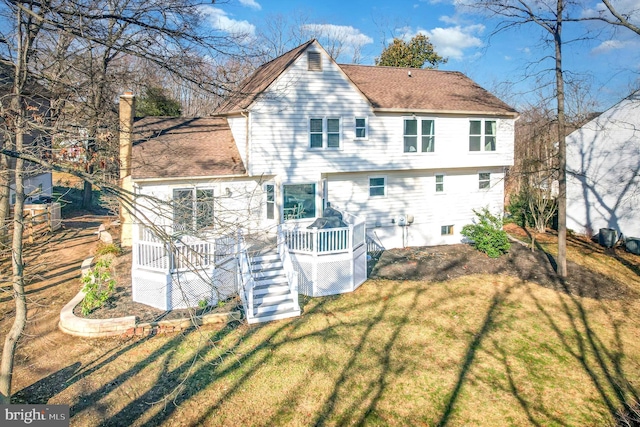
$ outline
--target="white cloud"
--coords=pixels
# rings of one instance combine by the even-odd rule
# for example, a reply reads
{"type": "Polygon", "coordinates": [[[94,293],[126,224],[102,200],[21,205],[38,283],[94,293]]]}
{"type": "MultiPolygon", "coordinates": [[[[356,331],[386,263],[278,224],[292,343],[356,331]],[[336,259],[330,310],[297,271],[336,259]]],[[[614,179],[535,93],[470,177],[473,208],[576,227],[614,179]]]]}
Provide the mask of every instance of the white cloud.
{"type": "Polygon", "coordinates": [[[437,53],[442,56],[452,60],[460,60],[464,58],[466,49],[482,47],[484,43],[476,36],[483,33],[485,26],[480,24],[466,26],[457,26],[445,28],[438,27],[431,30],[420,30],[417,32],[427,35],[433,44],[437,53]]]}
{"type": "Polygon", "coordinates": [[[351,26],[343,26],[331,24],[306,24],[301,27],[302,30],[317,36],[340,41],[347,45],[356,46],[361,46],[367,44],[373,43],[374,40],[370,37],[362,33],[357,29],[351,26]]]}
{"type": "Polygon", "coordinates": [[[459,20],[454,16],[448,16],[444,15],[437,18],[440,19],[438,20],[447,24],[455,25],[459,23],[459,20]]]}
{"type": "Polygon", "coordinates": [[[254,25],[245,20],[236,20],[232,18],[223,10],[212,6],[205,5],[200,8],[203,14],[207,19],[212,27],[217,30],[229,33],[236,36],[254,36],[256,27],[254,25]]]}
{"type": "Polygon", "coordinates": [[[603,42],[592,50],[591,53],[596,54],[605,54],[615,50],[619,50],[625,48],[625,43],[618,40],[609,40],[603,42]]]}
{"type": "Polygon", "coordinates": [[[248,7],[255,10],[260,10],[262,9],[261,5],[254,0],[239,0],[240,4],[246,7],[248,7]]]}

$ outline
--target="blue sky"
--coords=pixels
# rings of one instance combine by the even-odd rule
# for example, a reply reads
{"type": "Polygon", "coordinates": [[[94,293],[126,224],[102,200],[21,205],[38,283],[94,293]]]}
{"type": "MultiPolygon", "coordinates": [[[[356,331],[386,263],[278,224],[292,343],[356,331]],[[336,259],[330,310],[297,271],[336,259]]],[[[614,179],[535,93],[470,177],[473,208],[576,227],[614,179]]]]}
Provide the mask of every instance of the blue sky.
{"type": "MultiPolygon", "coordinates": [[[[532,89],[539,85],[537,78],[550,79],[553,75],[545,71],[553,64],[548,60],[540,60],[553,53],[552,47],[542,42],[542,34],[536,25],[530,24],[493,35],[498,21],[476,13],[471,13],[461,6],[463,0],[324,0],[318,1],[286,0],[224,0],[205,7],[209,22],[215,29],[231,33],[240,31],[257,38],[280,18],[290,26],[305,24],[307,29],[326,34],[339,34],[346,43],[337,62],[352,63],[355,48],[359,47],[358,63],[372,65],[386,43],[394,36],[407,39],[419,33],[427,35],[440,55],[449,59],[440,69],[461,71],[489,90],[493,91],[516,107],[527,99],[533,99],[532,89]]],[[[595,23],[565,24],[565,40],[580,39],[564,45],[564,62],[568,77],[587,81],[598,109],[607,108],[639,86],[640,70],[640,36],[626,29],[611,31],[611,27],[595,23]]],[[[575,13],[588,17],[602,8],[597,0],[583,0],[584,6],[575,13]]],[[[640,0],[613,0],[618,10],[628,12],[640,9],[640,0]]],[[[640,23],[640,11],[631,17],[640,23]]]]}

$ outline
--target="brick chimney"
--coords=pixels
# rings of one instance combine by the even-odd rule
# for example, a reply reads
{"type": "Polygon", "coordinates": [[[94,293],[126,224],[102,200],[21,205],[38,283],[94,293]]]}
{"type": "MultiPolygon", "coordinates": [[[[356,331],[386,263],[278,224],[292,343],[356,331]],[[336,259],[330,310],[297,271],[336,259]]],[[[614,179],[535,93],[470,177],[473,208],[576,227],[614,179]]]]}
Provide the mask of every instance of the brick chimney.
{"type": "Polygon", "coordinates": [[[128,91],[120,96],[119,109],[119,127],[120,167],[120,184],[122,191],[122,199],[120,202],[120,213],[121,231],[120,242],[122,247],[132,247],[132,226],[133,216],[131,211],[133,204],[133,185],[131,175],[131,166],[133,135],[133,127],[135,112],[135,98],[132,92],[128,91]]]}

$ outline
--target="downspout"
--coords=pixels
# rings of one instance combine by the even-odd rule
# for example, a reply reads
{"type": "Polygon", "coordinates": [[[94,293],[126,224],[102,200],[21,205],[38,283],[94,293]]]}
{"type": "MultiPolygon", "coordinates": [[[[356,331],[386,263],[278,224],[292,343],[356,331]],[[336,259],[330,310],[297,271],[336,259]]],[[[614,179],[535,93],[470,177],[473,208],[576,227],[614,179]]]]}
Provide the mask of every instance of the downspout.
{"type": "Polygon", "coordinates": [[[241,114],[245,119],[245,168],[248,176],[251,176],[249,165],[250,165],[250,146],[249,148],[250,140],[249,131],[250,131],[248,110],[241,110],[241,114]]]}

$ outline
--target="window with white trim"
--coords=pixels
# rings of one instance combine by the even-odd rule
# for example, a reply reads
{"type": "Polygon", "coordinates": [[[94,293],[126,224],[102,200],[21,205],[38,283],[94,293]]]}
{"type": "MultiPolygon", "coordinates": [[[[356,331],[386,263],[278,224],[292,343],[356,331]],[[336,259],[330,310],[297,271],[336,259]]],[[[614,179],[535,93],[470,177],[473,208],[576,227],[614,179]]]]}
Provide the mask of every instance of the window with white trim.
{"type": "Polygon", "coordinates": [[[496,144],[497,122],[494,120],[470,120],[469,141],[469,151],[475,152],[482,151],[496,151],[496,144]]]}
{"type": "Polygon", "coordinates": [[[440,193],[444,192],[444,175],[442,174],[436,174],[435,177],[435,192],[440,193]]]}
{"type": "Polygon", "coordinates": [[[444,225],[442,226],[441,227],[441,235],[445,236],[446,235],[453,235],[454,233],[454,226],[452,225],[444,225]]]}
{"type": "Polygon", "coordinates": [[[356,139],[365,139],[368,137],[367,118],[362,118],[356,117],[355,120],[355,135],[356,139]]]}
{"type": "Polygon", "coordinates": [[[404,153],[421,152],[435,152],[435,119],[404,118],[403,134],[404,142],[404,153]]]}
{"type": "Polygon", "coordinates": [[[283,211],[285,220],[293,219],[314,218],[316,211],[316,184],[286,184],[282,186],[283,194],[283,211]]]}
{"type": "Polygon", "coordinates": [[[265,201],[266,219],[275,219],[275,184],[265,184],[265,194],[266,198],[265,201]]]}
{"type": "Polygon", "coordinates": [[[341,142],[341,118],[310,118],[309,123],[309,144],[310,148],[340,148],[341,142]]]}
{"type": "Polygon", "coordinates": [[[490,173],[479,173],[479,189],[489,189],[490,187],[490,173]]]}
{"type": "Polygon", "coordinates": [[[173,226],[175,231],[186,232],[196,232],[214,225],[214,196],[213,189],[204,189],[193,188],[189,189],[173,189],[173,226]]]}
{"type": "Polygon", "coordinates": [[[382,197],[386,196],[386,177],[369,177],[369,191],[370,197],[382,197]]]}

